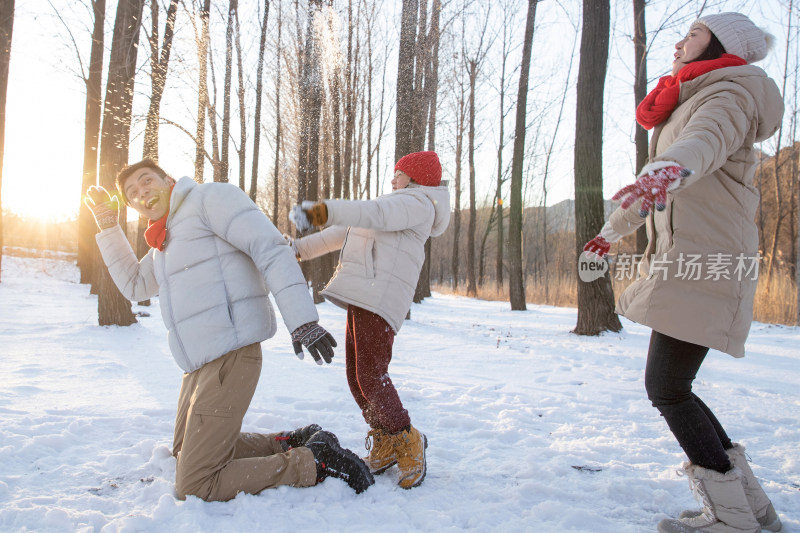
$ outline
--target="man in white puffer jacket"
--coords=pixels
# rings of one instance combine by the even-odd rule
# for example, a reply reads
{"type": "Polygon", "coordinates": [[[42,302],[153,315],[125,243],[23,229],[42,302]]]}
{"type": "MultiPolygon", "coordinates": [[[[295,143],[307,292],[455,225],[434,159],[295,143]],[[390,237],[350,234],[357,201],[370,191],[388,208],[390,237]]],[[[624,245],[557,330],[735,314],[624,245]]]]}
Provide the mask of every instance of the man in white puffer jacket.
{"type": "Polygon", "coordinates": [[[367,442],[372,439],[369,456],[365,459],[373,473],[380,474],[397,463],[399,471],[399,485],[407,490],[422,483],[426,473],[425,451],[427,438],[413,426],[388,373],[394,337],[401,327],[410,307],[424,260],[424,245],[429,237],[441,235],[449,223],[450,211],[449,190],[441,182],[441,166],[435,151],[410,153],[398,161],[392,182],[393,192],[368,201],[327,200],[316,204],[306,202],[294,208],[291,217],[301,232],[313,226],[328,226],[323,230],[292,242],[299,259],[307,260],[341,248],[339,264],[333,277],[321,294],[336,305],[347,309],[346,352],[346,373],[351,392],[370,428],[367,442]]]}
{"type": "Polygon", "coordinates": [[[241,190],[232,185],[220,183],[198,184],[188,177],[176,182],[150,159],[124,168],[117,178],[117,189],[126,203],[151,220],[145,237],[152,250],[139,262],[118,222],[119,201],[99,186],[87,190],[87,202],[101,230],[96,241],[113,280],[124,296],[132,300],[143,300],[158,295],[173,357],[184,372],[176,417],[173,450],[176,460],[176,490],[180,499],[192,494],[208,501],[228,501],[239,492],[254,493],[279,485],[310,486],[329,475],[343,478],[359,493],[373,483],[369,470],[356,455],[340,447],[336,438],[315,425],[279,434],[240,433],[242,422],[258,383],[262,361],[260,343],[276,334],[276,317],[267,293],[271,291],[301,359],[303,344],[319,364],[330,363],[336,343],[332,336],[317,324],[318,315],[292,251],[272,223],[241,190]]]}

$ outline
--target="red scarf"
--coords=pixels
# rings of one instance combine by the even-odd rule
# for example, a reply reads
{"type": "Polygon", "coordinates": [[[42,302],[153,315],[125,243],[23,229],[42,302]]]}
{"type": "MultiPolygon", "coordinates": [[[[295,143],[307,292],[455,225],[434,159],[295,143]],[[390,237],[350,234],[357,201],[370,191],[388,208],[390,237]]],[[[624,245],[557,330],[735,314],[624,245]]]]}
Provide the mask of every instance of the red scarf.
{"type": "Polygon", "coordinates": [[[680,84],[717,69],[734,66],[741,66],[747,64],[745,60],[732,54],[723,54],[719,59],[700,61],[690,63],[683,67],[676,76],[665,76],[659,79],[657,86],[644,98],[637,108],[636,113],[637,122],[645,129],[649,130],[668,119],[678,104],[680,92],[680,84]]]}
{"type": "MultiPolygon", "coordinates": [[[[145,240],[150,247],[163,251],[163,247],[166,240],[167,234],[166,225],[169,214],[169,203],[166,214],[156,221],[150,220],[148,222],[148,227],[144,233],[145,240]]],[[[170,188],[170,200],[174,185],[174,183],[170,188]]]]}

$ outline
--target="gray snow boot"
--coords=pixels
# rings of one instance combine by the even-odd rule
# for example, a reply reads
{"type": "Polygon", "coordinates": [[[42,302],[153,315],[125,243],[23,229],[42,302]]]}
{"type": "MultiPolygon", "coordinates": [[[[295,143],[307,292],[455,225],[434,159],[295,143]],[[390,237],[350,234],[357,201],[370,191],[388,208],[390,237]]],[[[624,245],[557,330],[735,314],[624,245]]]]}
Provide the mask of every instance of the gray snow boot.
{"type": "Polygon", "coordinates": [[[751,509],[746,497],[742,481],[743,475],[740,469],[735,467],[724,474],[697,466],[687,462],[682,465],[694,494],[703,505],[700,515],[678,519],[664,519],[658,525],[658,533],[759,533],[761,529],[751,509]]]}
{"type": "MultiPolygon", "coordinates": [[[[773,532],[781,531],[782,524],[772,504],[755,477],[746,459],[744,446],[733,442],[733,448],[726,450],[732,465],[742,471],[742,481],[748,502],[761,528],[773,532]]],[[[703,510],[688,510],[680,513],[680,518],[689,518],[699,516],[703,510]]]]}

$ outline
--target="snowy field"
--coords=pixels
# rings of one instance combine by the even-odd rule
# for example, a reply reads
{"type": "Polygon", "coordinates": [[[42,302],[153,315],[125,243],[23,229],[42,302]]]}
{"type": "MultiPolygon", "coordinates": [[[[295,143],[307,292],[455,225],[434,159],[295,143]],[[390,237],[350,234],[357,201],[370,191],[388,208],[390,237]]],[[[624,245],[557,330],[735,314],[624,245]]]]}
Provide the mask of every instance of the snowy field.
{"type": "MultiPolygon", "coordinates": [[[[392,375],[414,424],[429,438],[427,478],[421,487],[406,492],[394,484],[395,468],[376,478],[376,484],[359,496],[338,479],[329,479],[311,489],[281,488],[224,502],[177,501],[173,487],[175,464],[170,452],[174,412],[182,373],[170,357],[158,306],[135,309],[152,314],[130,328],[96,326],[96,299],[78,280],[77,268],[70,262],[5,256],[0,287],[0,532],[137,532],[349,531],[653,532],[658,521],[695,505],[686,482],[675,470],[685,457],[644,392],[643,371],[650,330],[624,320],[624,331],[586,339],[569,333],[576,321],[576,310],[532,305],[527,312],[510,312],[508,304],[437,295],[412,308],[412,317],[396,339],[392,375]]],[[[717,414],[733,439],[746,445],[754,467],[788,532],[800,532],[800,333],[799,329],[754,323],[743,360],[711,351],[694,389],[717,414]]],[[[336,433],[343,445],[363,455],[366,426],[350,396],[344,374],[344,312],[328,303],[320,305],[321,322],[341,344],[333,365],[321,367],[293,355],[288,333],[281,327],[276,337],[264,343],[263,377],[244,423],[244,431],[280,431],[315,422],[336,433]]]]}

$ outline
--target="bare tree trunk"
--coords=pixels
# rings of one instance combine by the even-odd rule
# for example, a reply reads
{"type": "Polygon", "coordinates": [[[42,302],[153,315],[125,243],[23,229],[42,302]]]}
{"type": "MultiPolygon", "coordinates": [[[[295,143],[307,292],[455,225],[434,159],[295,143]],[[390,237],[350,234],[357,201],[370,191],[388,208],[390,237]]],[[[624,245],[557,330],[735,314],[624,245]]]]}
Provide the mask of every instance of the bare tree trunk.
{"type": "Polygon", "coordinates": [[[428,119],[428,139],[427,150],[431,151],[435,151],[436,114],[438,95],[438,79],[439,59],[440,37],[441,32],[440,21],[442,7],[441,0],[433,0],[430,30],[428,40],[428,46],[431,51],[431,55],[429,63],[430,67],[430,73],[426,76],[425,93],[425,100],[429,108],[428,119]]]}
{"type": "MultiPolygon", "coordinates": [[[[502,186],[505,181],[503,177],[503,152],[505,145],[505,121],[506,115],[505,106],[506,84],[506,70],[509,51],[508,35],[510,31],[508,11],[504,13],[501,69],[499,93],[500,98],[499,107],[500,114],[499,121],[499,138],[497,156],[497,176],[494,202],[496,206],[497,218],[497,243],[495,267],[496,285],[499,290],[504,284],[503,268],[504,248],[504,219],[502,186]]],[[[508,3],[503,7],[507,9],[508,3]]]]}
{"type": "Polygon", "coordinates": [[[469,182],[470,187],[469,200],[469,211],[467,257],[467,296],[477,296],[475,264],[475,242],[476,220],[475,165],[474,155],[475,147],[475,88],[478,71],[478,63],[475,59],[468,62],[469,86],[469,118],[468,147],[469,182]]]}
{"type": "MultiPolygon", "coordinates": [[[[428,150],[435,151],[435,123],[438,86],[438,55],[440,40],[440,22],[441,0],[434,0],[432,7],[430,26],[426,34],[427,0],[420,2],[419,31],[416,56],[416,77],[413,102],[419,107],[414,110],[414,120],[412,134],[413,151],[421,151],[425,149],[426,135],[427,128],[427,134],[428,150]]],[[[431,238],[427,238],[425,245],[425,257],[415,291],[414,302],[419,304],[427,297],[431,296],[430,278],[431,260],[431,238]]]]}
{"type": "MultiPolygon", "coordinates": [[[[84,78],[86,90],[84,150],[83,173],[81,196],[91,186],[97,184],[98,150],[102,109],[102,76],[104,45],[105,0],[92,0],[94,19],[88,76],[84,78]]],[[[79,231],[78,238],[78,266],[80,270],[80,283],[92,283],[94,295],[97,293],[96,280],[96,267],[101,263],[94,236],[98,230],[92,214],[81,199],[78,220],[79,231]]]]}
{"type": "MultiPolygon", "coordinates": [[[[647,38],[645,16],[646,0],[633,0],[634,22],[635,74],[634,88],[635,106],[636,108],[647,95],[647,38]]],[[[637,176],[647,162],[649,154],[649,144],[647,131],[636,122],[635,126],[636,172],[637,176]]],[[[643,254],[647,246],[646,226],[642,225],[636,231],[636,253],[643,254]]]]}
{"type": "MultiPolygon", "coordinates": [[[[766,216],[764,206],[764,194],[759,194],[759,203],[757,215],[759,245],[759,249],[763,254],[766,249],[766,234],[765,230],[766,226],[766,216]]],[[[765,174],[764,167],[765,155],[763,151],[759,151],[759,163],[757,167],[757,178],[758,188],[761,189],[766,186],[765,183],[765,174]]]]}
{"type": "MultiPolygon", "coordinates": [[[[438,77],[440,37],[440,16],[442,7],[441,0],[433,0],[430,28],[426,42],[426,49],[430,51],[425,66],[425,84],[423,90],[424,107],[428,109],[427,114],[428,118],[427,125],[427,150],[435,152],[436,113],[438,94],[438,77]]],[[[428,238],[425,245],[425,258],[415,295],[420,301],[426,297],[431,296],[431,255],[432,239],[428,238]]]]}
{"type": "Polygon", "coordinates": [[[528,0],[528,8],[520,74],[516,116],[514,147],[513,153],[510,198],[509,229],[509,297],[512,310],[526,310],[522,254],[522,225],[523,203],[522,187],[523,177],[523,163],[525,147],[526,115],[528,85],[535,17],[538,0],[528,0]]]}
{"type": "Polygon", "coordinates": [[[268,0],[264,0],[264,14],[261,26],[257,69],[256,88],[256,95],[254,125],[253,134],[254,138],[253,145],[253,156],[249,197],[255,202],[257,195],[258,167],[260,151],[261,123],[262,92],[263,84],[263,70],[266,40],[266,34],[270,4],[268,0]]]}
{"type": "Polygon", "coordinates": [[[427,81],[425,75],[429,68],[429,49],[427,41],[427,0],[419,0],[417,23],[417,35],[414,53],[414,63],[412,67],[414,71],[413,78],[414,96],[411,100],[412,114],[411,146],[410,151],[415,152],[423,150],[425,141],[425,129],[427,122],[427,115],[428,107],[425,103],[424,85],[427,81]]]}
{"type": "MultiPolygon", "coordinates": [[[[633,84],[633,97],[637,108],[647,94],[647,28],[645,24],[645,10],[646,0],[633,0],[633,39],[635,70],[635,78],[633,84]]],[[[636,145],[636,174],[638,175],[642,168],[646,164],[650,148],[646,130],[636,122],[636,132],[634,137],[636,145]]],[[[642,254],[647,246],[647,228],[643,225],[636,230],[636,254],[642,254]]]]}
{"type": "MultiPolygon", "coordinates": [[[[798,224],[797,226],[798,206],[796,200],[800,184],[797,179],[791,179],[798,175],[798,156],[797,133],[798,95],[798,70],[794,69],[793,75],[792,106],[792,114],[790,122],[791,132],[791,150],[790,154],[791,162],[791,167],[789,183],[789,203],[791,204],[789,216],[791,250],[789,255],[790,273],[790,277],[794,280],[798,265],[796,260],[798,256],[798,224]]],[[[800,50],[795,46],[795,63],[800,59],[800,50]]],[[[795,32],[795,38],[799,33],[796,27],[795,32]]]]}
{"type": "Polygon", "coordinates": [[[398,62],[396,105],[395,152],[395,161],[413,151],[411,134],[413,125],[412,101],[414,97],[414,62],[418,4],[418,0],[403,0],[402,6],[401,27],[398,62]]]}
{"type": "MultiPolygon", "coordinates": [[[[772,276],[776,254],[778,249],[778,240],[782,218],[782,198],[779,180],[781,144],[783,129],[783,122],[781,122],[777,137],[775,156],[774,175],[774,186],[776,197],[776,209],[777,219],[767,260],[766,279],[765,287],[768,295],[770,290],[770,283],[772,276]]],[[[789,48],[787,44],[785,55],[783,79],[781,93],[785,98],[786,92],[786,84],[788,76],[789,48]]],[[[789,6],[786,43],[789,43],[791,39],[793,0],[790,0],[789,6]]]]}
{"type": "MultiPolygon", "coordinates": [[[[609,0],[583,0],[583,23],[577,91],[576,127],[574,165],[575,171],[575,198],[576,257],[580,255],[583,245],[598,234],[604,222],[604,206],[602,194],[602,159],[603,97],[608,55],[610,16],[609,0]]],[[[574,333],[581,335],[596,335],[605,330],[619,331],[622,327],[618,317],[614,312],[614,300],[610,276],[607,271],[604,276],[592,282],[578,281],[578,318],[574,333]]]]}
{"type": "Polygon", "coordinates": [[[205,131],[206,113],[209,103],[207,78],[209,47],[209,21],[211,0],[205,0],[200,14],[201,24],[201,34],[197,43],[199,72],[198,83],[198,102],[197,125],[195,139],[196,143],[195,164],[195,172],[194,179],[199,183],[204,182],[205,146],[205,131]]]}
{"type": "Polygon", "coordinates": [[[278,5],[278,26],[277,47],[276,56],[277,60],[276,75],[276,96],[275,98],[276,120],[274,170],[273,173],[273,206],[272,221],[274,225],[278,226],[279,208],[280,176],[280,154],[282,133],[281,130],[281,75],[282,51],[282,4],[279,0],[278,5]]]}
{"type": "MultiPolygon", "coordinates": [[[[2,173],[4,154],[5,126],[5,121],[7,98],[7,90],[9,73],[10,57],[13,29],[15,2],[14,0],[0,0],[0,191],[2,191],[2,173]]],[[[0,273],[2,272],[3,238],[2,198],[0,194],[0,273]]]]}
{"type": "MultiPolygon", "coordinates": [[[[415,98],[414,85],[415,76],[414,71],[416,48],[417,17],[419,4],[419,0],[403,0],[402,6],[400,39],[398,55],[398,73],[397,77],[395,127],[395,161],[408,154],[413,152],[413,138],[414,114],[413,99],[415,98]]],[[[417,290],[413,298],[417,299],[417,290]]],[[[406,318],[410,318],[410,309],[406,318]]]]}
{"type": "MultiPolygon", "coordinates": [[[[298,201],[307,200],[313,201],[319,198],[319,147],[320,141],[319,130],[322,102],[320,51],[315,35],[313,21],[316,13],[320,12],[322,8],[321,0],[310,1],[300,84],[301,112],[301,142],[298,169],[298,201]]],[[[327,279],[323,281],[320,260],[311,263],[310,268],[307,263],[303,265],[306,279],[311,279],[315,303],[324,301],[319,293],[327,279]]]]}
{"type": "MultiPolygon", "coordinates": [[[[462,47],[465,55],[463,64],[467,73],[469,84],[468,109],[468,160],[470,193],[469,198],[469,214],[467,244],[467,295],[475,297],[477,293],[475,263],[475,245],[477,218],[476,194],[475,145],[476,88],[477,80],[486,51],[484,47],[484,40],[486,36],[489,17],[487,12],[483,18],[483,27],[474,29],[470,31],[470,41],[474,41],[477,32],[478,41],[471,57],[467,57],[467,40],[462,32],[462,47]]],[[[483,259],[481,256],[481,270],[483,259]]]]}
{"type": "MultiPolygon", "coordinates": [[[[149,39],[151,76],[151,96],[143,143],[143,158],[158,162],[159,141],[160,107],[165,87],[174,32],[174,27],[178,5],[178,0],[171,0],[167,13],[163,39],[163,43],[159,50],[159,5],[157,0],[150,0],[151,12],[151,34],[149,39]]],[[[140,259],[149,252],[149,247],[145,239],[144,234],[148,226],[148,219],[140,216],[138,220],[135,243],[136,255],[140,259]]],[[[150,299],[139,302],[139,305],[150,306],[150,299]]]]}
{"type": "MultiPolygon", "coordinates": [[[[360,24],[356,27],[353,77],[351,88],[353,123],[351,137],[351,153],[352,199],[361,199],[361,178],[363,129],[364,103],[362,92],[360,89],[361,78],[360,63],[360,43],[359,36],[360,24]],[[356,124],[356,117],[358,117],[358,121],[356,124]],[[360,112],[358,109],[360,105],[360,112]]],[[[355,18],[360,21],[360,5],[359,12],[355,18]]]]}
{"type": "MultiPolygon", "coordinates": [[[[796,313],[795,318],[795,325],[800,327],[800,182],[794,178],[792,182],[793,193],[791,199],[793,207],[794,217],[792,222],[793,230],[792,242],[793,246],[792,254],[793,266],[793,277],[796,289],[795,300],[796,313]]],[[[792,176],[798,176],[798,158],[797,129],[798,105],[798,72],[795,68],[794,75],[793,106],[792,129],[792,176]]],[[[795,59],[796,65],[800,57],[800,49],[796,48],[796,55],[795,59]]],[[[795,31],[796,39],[800,32],[796,27],[795,31]]]]}
{"type": "Polygon", "coordinates": [[[226,31],[226,38],[225,71],[223,84],[223,106],[222,127],[220,139],[220,161],[215,173],[214,182],[228,182],[229,178],[229,149],[230,115],[232,84],[232,74],[233,36],[234,22],[238,7],[238,0],[229,0],[228,20],[226,31]]]}
{"type": "Polygon", "coordinates": [[[372,112],[373,108],[372,99],[373,71],[373,57],[372,36],[374,29],[375,5],[373,4],[372,10],[369,14],[367,25],[367,73],[366,77],[367,91],[367,103],[366,108],[367,112],[366,123],[366,170],[365,187],[367,200],[371,198],[372,156],[372,130],[373,116],[372,112]]]}
{"type": "Polygon", "coordinates": [[[143,157],[158,161],[159,135],[160,107],[166,82],[169,62],[174,33],[174,28],[179,0],[171,0],[168,8],[162,44],[159,51],[158,34],[159,5],[157,0],[151,0],[151,11],[152,31],[149,41],[150,48],[151,84],[151,98],[146,123],[144,140],[143,157]]]}
{"type": "Polygon", "coordinates": [[[343,190],[342,162],[341,157],[341,91],[341,68],[338,66],[333,74],[333,79],[331,85],[332,113],[333,145],[333,197],[338,199],[342,198],[343,190]]]}
{"type": "Polygon", "coordinates": [[[355,160],[356,164],[355,179],[356,184],[357,198],[365,198],[365,191],[369,189],[367,185],[362,186],[363,181],[362,178],[364,168],[365,119],[367,115],[366,110],[366,98],[362,91],[360,91],[359,103],[360,103],[357,140],[355,153],[356,155],[355,160]]]}
{"type": "MultiPolygon", "coordinates": [[[[134,82],[139,34],[144,0],[120,0],[118,5],[112,41],[100,144],[100,184],[109,190],[114,190],[116,174],[128,163],[128,155],[134,82]]],[[[98,325],[115,325],[126,326],[136,322],[131,310],[130,302],[122,296],[105,269],[101,268],[99,277],[98,312],[98,325]]],[[[120,223],[124,229],[126,225],[125,209],[120,210],[120,223]]]]}
{"type": "Polygon", "coordinates": [[[347,49],[347,56],[344,71],[344,80],[343,93],[341,97],[343,100],[342,104],[344,113],[344,136],[343,143],[344,157],[342,163],[342,198],[351,199],[351,194],[350,171],[351,167],[350,162],[352,155],[350,142],[352,125],[351,120],[352,113],[350,97],[352,90],[352,62],[353,34],[353,9],[352,0],[348,0],[348,26],[347,49]]]}
{"type": "Polygon", "coordinates": [[[213,178],[214,181],[221,181],[222,162],[220,152],[220,145],[221,141],[218,134],[216,104],[217,100],[217,91],[215,71],[213,59],[213,55],[209,51],[209,66],[211,74],[211,86],[213,89],[213,94],[208,94],[206,112],[208,116],[211,139],[212,151],[209,158],[212,166],[213,178]]]}
{"type": "MultiPolygon", "coordinates": [[[[795,220],[796,228],[796,232],[794,241],[795,245],[795,256],[794,254],[795,267],[794,276],[796,291],[795,299],[796,309],[795,325],[800,327],[800,190],[798,190],[795,194],[793,201],[795,202],[795,211],[797,215],[797,219],[795,220]]],[[[795,186],[800,189],[800,185],[795,182],[795,186]]],[[[793,154],[793,157],[797,158],[797,154],[793,154]]]]}
{"type": "Polygon", "coordinates": [[[489,217],[481,242],[479,257],[479,267],[477,283],[481,288],[484,284],[485,276],[485,250],[487,241],[497,217],[497,206],[493,203],[491,207],[489,217]]]}
{"type": "MultiPolygon", "coordinates": [[[[383,64],[381,90],[381,95],[379,109],[379,132],[375,150],[375,155],[376,161],[380,161],[380,150],[384,133],[388,125],[388,116],[385,123],[384,120],[386,85],[385,81],[387,69],[387,58],[384,58],[383,64]]],[[[380,165],[376,165],[376,177],[375,182],[376,186],[375,193],[376,197],[381,195],[382,188],[380,172],[380,165]]],[[[388,43],[386,46],[387,56],[390,49],[388,43]]]]}
{"type": "MultiPolygon", "coordinates": [[[[332,130],[333,112],[331,102],[326,101],[324,94],[324,88],[321,88],[321,107],[323,111],[322,116],[321,138],[320,142],[321,148],[320,164],[321,198],[332,198],[333,180],[333,153],[334,148],[331,134],[332,130]]],[[[318,276],[319,282],[317,292],[333,277],[338,261],[338,253],[327,253],[318,259],[318,276]]],[[[333,6],[333,0],[328,0],[328,11],[329,29],[333,28],[334,17],[333,6]]],[[[328,80],[329,85],[333,80],[328,80]]]]}
{"type": "MultiPolygon", "coordinates": [[[[240,27],[238,13],[238,9],[235,13],[235,29],[236,37],[235,42],[237,57],[238,81],[238,87],[237,94],[239,106],[240,124],[240,140],[238,152],[239,166],[239,186],[242,191],[247,192],[245,183],[246,153],[246,119],[245,100],[244,77],[244,72],[242,56],[240,27]]],[[[258,130],[255,130],[255,136],[258,136],[258,130]]]]}
{"type": "Polygon", "coordinates": [[[461,207],[460,203],[463,148],[463,144],[465,113],[464,90],[462,86],[459,102],[458,100],[458,111],[456,127],[456,135],[454,201],[452,220],[453,228],[453,249],[451,261],[452,281],[452,288],[454,291],[458,288],[460,261],[459,252],[461,221],[461,207]]]}

